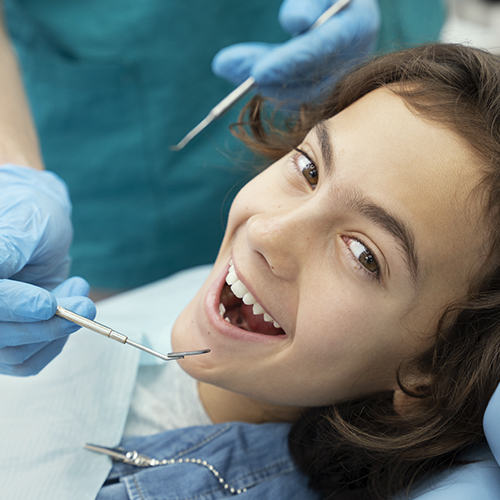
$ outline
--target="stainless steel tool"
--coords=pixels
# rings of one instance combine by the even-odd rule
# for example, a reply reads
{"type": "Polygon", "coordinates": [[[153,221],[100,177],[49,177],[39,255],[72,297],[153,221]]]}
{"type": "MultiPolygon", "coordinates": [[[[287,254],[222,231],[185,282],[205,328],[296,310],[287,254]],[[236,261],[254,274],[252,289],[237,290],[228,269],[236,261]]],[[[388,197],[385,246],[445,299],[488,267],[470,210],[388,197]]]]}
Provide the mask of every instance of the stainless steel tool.
{"type": "Polygon", "coordinates": [[[130,345],[155,356],[163,360],[178,360],[188,356],[203,354],[210,352],[210,349],[205,349],[193,351],[177,352],[169,353],[165,355],[157,351],[136,342],[130,339],[126,336],[106,326],[86,318],[60,306],[57,307],[56,315],[68,320],[80,326],[84,327],[121,343],[130,345]]]}

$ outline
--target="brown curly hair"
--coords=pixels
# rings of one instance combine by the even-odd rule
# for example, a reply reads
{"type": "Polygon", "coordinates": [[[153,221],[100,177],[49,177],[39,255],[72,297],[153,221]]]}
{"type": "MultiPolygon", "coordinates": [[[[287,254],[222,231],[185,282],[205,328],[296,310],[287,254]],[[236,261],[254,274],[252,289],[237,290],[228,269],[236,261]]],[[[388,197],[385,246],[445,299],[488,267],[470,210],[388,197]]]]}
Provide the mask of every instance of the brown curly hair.
{"type": "Polygon", "coordinates": [[[407,490],[413,481],[435,470],[461,463],[460,453],[483,439],[482,420],[488,402],[500,380],[500,58],[485,51],[455,44],[432,44],[382,56],[366,63],[342,79],[321,104],[302,108],[296,117],[277,124],[275,118],[269,116],[265,100],[256,96],[249,102],[232,132],[256,152],[274,161],[296,147],[316,124],[333,116],[373,90],[384,87],[401,97],[408,107],[420,117],[443,124],[466,140],[476,153],[485,173],[477,191],[484,201],[486,218],[490,231],[484,238],[489,246],[489,259],[465,301],[450,305],[439,324],[434,346],[413,362],[425,381],[414,387],[405,387],[400,381],[400,388],[411,402],[402,414],[395,410],[393,393],[382,393],[332,406],[308,410],[294,425],[289,437],[289,446],[296,461],[311,478],[311,486],[329,495],[341,494],[343,498],[386,499],[397,492],[407,490]]]}

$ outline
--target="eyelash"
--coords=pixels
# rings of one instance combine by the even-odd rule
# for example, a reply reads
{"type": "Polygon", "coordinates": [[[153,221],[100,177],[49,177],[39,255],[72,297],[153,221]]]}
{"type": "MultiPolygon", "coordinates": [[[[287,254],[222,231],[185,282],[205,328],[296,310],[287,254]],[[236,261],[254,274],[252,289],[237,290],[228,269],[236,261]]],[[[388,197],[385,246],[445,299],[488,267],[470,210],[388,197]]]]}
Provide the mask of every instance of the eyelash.
{"type": "MultiPolygon", "coordinates": [[[[377,259],[369,247],[357,239],[346,236],[342,237],[347,247],[350,258],[354,261],[355,265],[368,279],[380,281],[380,267],[377,259]],[[365,250],[362,252],[370,255],[376,267],[376,271],[371,271],[361,264],[359,259],[350,247],[350,241],[354,242],[362,246],[365,250]]],[[[307,181],[313,191],[316,188],[318,180],[318,170],[315,164],[307,154],[299,148],[295,148],[295,153],[293,157],[293,161],[299,175],[307,181]],[[313,180],[316,181],[312,184],[309,182],[304,174],[304,171],[299,164],[300,157],[305,157],[314,170],[313,180]]]]}

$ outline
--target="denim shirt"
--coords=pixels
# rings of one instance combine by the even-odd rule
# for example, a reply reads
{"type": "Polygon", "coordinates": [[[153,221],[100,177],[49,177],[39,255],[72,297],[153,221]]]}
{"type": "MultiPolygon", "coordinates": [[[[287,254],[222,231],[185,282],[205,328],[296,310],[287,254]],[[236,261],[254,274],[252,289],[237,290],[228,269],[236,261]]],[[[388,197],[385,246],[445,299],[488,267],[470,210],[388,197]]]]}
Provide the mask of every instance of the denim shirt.
{"type": "Polygon", "coordinates": [[[159,460],[175,460],[173,464],[142,468],[120,462],[115,463],[106,482],[96,500],[163,500],[224,499],[232,496],[244,499],[264,499],[311,500],[323,497],[307,488],[308,478],[297,469],[288,451],[287,436],[290,428],[290,424],[249,424],[233,422],[222,424],[169,431],[152,436],[124,438],[120,446],[128,451],[135,450],[140,453],[159,460]]]}

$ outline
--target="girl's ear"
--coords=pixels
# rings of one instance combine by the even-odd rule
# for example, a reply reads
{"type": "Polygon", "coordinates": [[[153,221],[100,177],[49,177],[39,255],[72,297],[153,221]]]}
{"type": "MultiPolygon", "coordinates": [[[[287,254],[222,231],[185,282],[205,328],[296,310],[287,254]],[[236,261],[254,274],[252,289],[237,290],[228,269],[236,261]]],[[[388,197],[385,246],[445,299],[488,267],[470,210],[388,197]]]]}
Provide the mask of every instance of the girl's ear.
{"type": "Polygon", "coordinates": [[[421,399],[427,395],[430,382],[429,376],[419,375],[413,375],[409,376],[406,376],[405,379],[400,381],[401,387],[395,390],[393,396],[393,407],[395,412],[400,415],[404,415],[417,410],[420,403],[421,399]]]}

